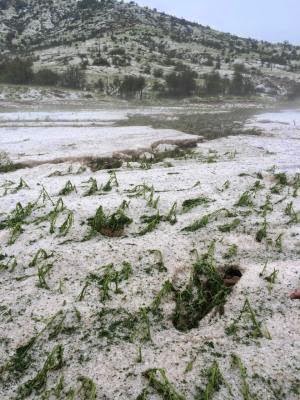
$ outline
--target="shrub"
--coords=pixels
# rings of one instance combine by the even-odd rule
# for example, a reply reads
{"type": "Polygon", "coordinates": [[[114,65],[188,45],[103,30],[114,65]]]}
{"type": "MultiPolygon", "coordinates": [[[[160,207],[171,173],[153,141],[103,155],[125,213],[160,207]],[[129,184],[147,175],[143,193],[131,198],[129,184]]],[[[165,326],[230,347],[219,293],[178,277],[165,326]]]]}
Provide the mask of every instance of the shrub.
{"type": "Polygon", "coordinates": [[[95,9],[100,7],[103,3],[102,1],[100,2],[97,0],[82,0],[77,3],[77,7],[80,9],[95,9]]]}
{"type": "Polygon", "coordinates": [[[125,76],[121,84],[120,88],[120,92],[121,96],[132,97],[134,97],[138,92],[139,94],[141,99],[142,99],[143,93],[144,87],[145,89],[146,83],[145,78],[141,76],[137,77],[138,76],[133,76],[127,75],[129,76],[125,76]]]}
{"type": "Polygon", "coordinates": [[[111,61],[112,65],[119,67],[123,67],[131,65],[131,59],[130,57],[122,56],[113,56],[111,61]]]}
{"type": "Polygon", "coordinates": [[[255,90],[254,86],[250,78],[246,77],[236,70],[234,73],[233,80],[231,81],[230,88],[230,94],[240,96],[242,96],[246,95],[253,94],[255,90]]]}
{"type": "Polygon", "coordinates": [[[10,60],[8,59],[0,63],[0,81],[7,83],[16,84],[27,84],[33,81],[32,61],[28,59],[15,58],[10,60]]]}
{"type": "Polygon", "coordinates": [[[86,83],[85,76],[84,72],[77,66],[71,66],[67,68],[67,70],[62,74],[61,79],[61,84],[63,87],[75,89],[82,89],[86,83]]]}
{"type": "Polygon", "coordinates": [[[237,63],[233,65],[234,71],[236,73],[240,73],[240,74],[248,72],[247,71],[247,70],[244,64],[238,63],[237,63]]]}
{"type": "Polygon", "coordinates": [[[197,75],[195,72],[189,69],[179,72],[175,72],[171,73],[166,76],[166,82],[169,94],[172,96],[178,97],[185,96],[189,96],[195,92],[196,88],[196,83],[195,79],[197,75]]]}
{"type": "Polygon", "coordinates": [[[124,48],[120,48],[118,47],[113,49],[108,53],[113,56],[113,55],[117,55],[124,56],[126,55],[126,52],[124,48]]]}
{"type": "Polygon", "coordinates": [[[93,65],[96,66],[110,66],[110,64],[108,60],[100,56],[96,57],[93,61],[93,65]]]}
{"type": "Polygon", "coordinates": [[[164,83],[163,85],[160,81],[156,80],[155,80],[152,85],[152,91],[156,92],[161,95],[165,93],[165,88],[164,83]]]}
{"type": "Polygon", "coordinates": [[[105,214],[101,205],[97,210],[95,216],[89,219],[88,222],[94,232],[100,232],[103,236],[114,237],[119,237],[123,235],[125,227],[129,225],[133,222],[125,213],[121,205],[117,210],[117,211],[111,214],[105,214]]]}
{"type": "Polygon", "coordinates": [[[150,65],[145,65],[141,68],[141,72],[145,74],[150,75],[151,73],[151,69],[150,65]]]}
{"type": "Polygon", "coordinates": [[[37,85],[53,86],[57,85],[60,78],[60,76],[56,73],[49,69],[41,69],[41,70],[37,72],[34,76],[34,83],[39,84],[37,85]]]}
{"type": "Polygon", "coordinates": [[[204,80],[205,78],[205,85],[204,83],[205,89],[205,93],[208,95],[216,95],[223,94],[225,90],[225,83],[218,72],[216,71],[215,71],[211,73],[206,75],[205,74],[204,80]]]}
{"type": "Polygon", "coordinates": [[[163,69],[159,68],[157,68],[153,70],[153,75],[155,78],[159,78],[163,77],[163,69]]]}
{"type": "Polygon", "coordinates": [[[287,96],[289,100],[294,100],[298,98],[300,98],[300,83],[296,82],[293,81],[293,82],[288,89],[288,91],[287,96]]]}
{"type": "Polygon", "coordinates": [[[103,80],[100,77],[97,82],[95,84],[95,89],[100,90],[98,91],[103,92],[105,87],[104,84],[103,80]]]}

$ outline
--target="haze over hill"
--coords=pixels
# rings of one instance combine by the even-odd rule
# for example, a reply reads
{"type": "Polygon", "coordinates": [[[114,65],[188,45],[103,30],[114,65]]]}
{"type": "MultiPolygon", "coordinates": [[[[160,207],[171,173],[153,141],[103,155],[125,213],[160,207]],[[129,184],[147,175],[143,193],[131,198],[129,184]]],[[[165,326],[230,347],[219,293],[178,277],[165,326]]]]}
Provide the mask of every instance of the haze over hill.
{"type": "Polygon", "coordinates": [[[169,14],[184,18],[188,20],[208,25],[220,31],[229,32],[238,36],[254,38],[260,40],[265,40],[275,43],[288,41],[295,45],[300,45],[300,37],[298,19],[298,15],[300,11],[300,3],[296,0],[264,0],[240,1],[242,0],[209,0],[188,0],[188,2],[183,2],[180,0],[137,0],[137,3],[142,6],[154,7],[169,14]]]}

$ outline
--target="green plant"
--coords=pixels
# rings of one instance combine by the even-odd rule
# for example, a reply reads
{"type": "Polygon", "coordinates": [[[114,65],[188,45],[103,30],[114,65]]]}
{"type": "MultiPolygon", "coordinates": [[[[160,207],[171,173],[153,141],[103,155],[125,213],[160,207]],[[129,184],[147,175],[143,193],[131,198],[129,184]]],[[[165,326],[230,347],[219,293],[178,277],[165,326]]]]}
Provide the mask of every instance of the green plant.
{"type": "Polygon", "coordinates": [[[285,214],[291,218],[289,222],[290,223],[298,223],[300,222],[300,218],[299,213],[297,213],[294,209],[293,202],[289,202],[291,203],[288,203],[285,209],[285,214]]]}
{"type": "Polygon", "coordinates": [[[113,171],[109,173],[110,175],[110,177],[107,183],[101,187],[101,190],[105,192],[107,192],[111,191],[113,187],[118,187],[119,185],[116,175],[117,174],[113,171]]]}
{"type": "Polygon", "coordinates": [[[160,197],[159,195],[155,200],[154,195],[154,188],[152,187],[147,200],[147,206],[149,207],[153,207],[151,208],[157,209],[158,204],[160,197]]]}
{"type": "Polygon", "coordinates": [[[18,223],[11,227],[10,232],[10,236],[8,242],[9,245],[11,245],[15,243],[17,239],[24,231],[24,229],[22,227],[21,223],[18,223]]]}
{"type": "Polygon", "coordinates": [[[199,197],[197,198],[185,200],[182,204],[183,212],[187,212],[193,208],[194,208],[201,205],[205,205],[212,201],[209,198],[205,197],[199,197]]]}
{"type": "Polygon", "coordinates": [[[236,229],[240,224],[240,219],[235,219],[230,223],[218,226],[219,231],[223,232],[223,233],[227,232],[231,232],[231,231],[236,229]]]}
{"type": "Polygon", "coordinates": [[[60,345],[56,345],[53,349],[47,358],[42,368],[35,377],[22,384],[18,389],[17,399],[20,400],[24,399],[30,396],[34,391],[38,392],[45,387],[47,381],[48,373],[55,370],[61,369],[63,364],[63,347],[60,345]]]}
{"type": "Polygon", "coordinates": [[[158,270],[160,272],[167,272],[167,268],[166,268],[164,263],[163,256],[162,252],[159,250],[155,249],[153,250],[149,250],[150,254],[152,254],[157,257],[158,260],[157,261],[154,265],[158,270]]]}
{"type": "Polygon", "coordinates": [[[73,171],[73,165],[70,165],[67,170],[67,171],[64,172],[57,170],[52,173],[48,175],[48,177],[52,177],[72,175],[79,175],[85,172],[86,171],[86,167],[85,166],[81,166],[76,170],[78,171],[73,171]]]}
{"type": "Polygon", "coordinates": [[[229,180],[225,181],[221,188],[218,188],[218,191],[223,192],[224,192],[224,191],[229,189],[230,185],[231,184],[229,180]]]}
{"type": "Polygon", "coordinates": [[[292,186],[294,190],[293,191],[293,197],[297,197],[298,196],[298,192],[300,187],[300,173],[297,173],[294,178],[293,181],[292,186]]]}
{"type": "Polygon", "coordinates": [[[154,190],[153,186],[148,186],[147,184],[143,183],[143,184],[135,186],[135,187],[129,190],[128,189],[129,197],[142,197],[145,199],[146,199],[146,195],[149,191],[150,193],[154,192],[154,190]]]}
{"type": "Polygon", "coordinates": [[[225,260],[226,259],[230,259],[236,256],[237,255],[237,251],[238,249],[237,245],[234,244],[230,246],[228,250],[224,255],[225,260]]]}
{"type": "Polygon", "coordinates": [[[238,207],[253,207],[253,205],[254,205],[251,197],[251,193],[248,191],[247,191],[243,193],[236,204],[234,204],[238,207]]]}
{"type": "Polygon", "coordinates": [[[66,236],[69,232],[74,223],[74,215],[73,211],[69,210],[68,209],[66,218],[62,225],[59,228],[59,232],[60,236],[66,236]]]}
{"type": "Polygon", "coordinates": [[[231,356],[232,362],[232,366],[238,369],[240,372],[241,377],[242,381],[242,391],[241,389],[242,395],[244,400],[254,400],[257,398],[251,394],[249,385],[247,381],[247,371],[241,360],[239,356],[232,354],[231,356]]]}
{"type": "Polygon", "coordinates": [[[36,206],[36,203],[29,203],[23,207],[19,201],[16,205],[15,209],[11,211],[11,212],[6,219],[0,222],[0,230],[6,228],[10,230],[10,237],[8,243],[10,245],[14,243],[24,230],[23,231],[22,225],[25,221],[27,217],[31,215],[36,206]]]}
{"type": "Polygon", "coordinates": [[[42,184],[42,189],[36,202],[37,204],[41,198],[42,202],[43,206],[45,204],[47,200],[52,204],[53,207],[54,205],[54,203],[51,197],[43,185],[42,184]]]}
{"type": "Polygon", "coordinates": [[[227,387],[230,394],[232,396],[231,390],[229,386],[223,377],[220,370],[218,363],[214,361],[210,368],[207,370],[207,374],[208,382],[206,386],[205,390],[196,397],[196,400],[212,400],[214,396],[215,393],[219,391],[222,384],[226,384],[226,388],[227,387]]]}
{"type": "Polygon", "coordinates": [[[11,358],[5,365],[0,367],[0,375],[4,371],[8,371],[16,374],[23,373],[29,366],[31,362],[31,357],[30,353],[34,346],[45,331],[50,328],[57,318],[62,316],[62,312],[61,310],[50,318],[48,322],[43,329],[29,340],[26,344],[21,346],[16,349],[15,354],[11,358]]]}
{"type": "Polygon", "coordinates": [[[40,261],[45,260],[46,260],[54,255],[52,254],[54,253],[48,254],[44,249],[40,248],[35,255],[32,260],[29,264],[29,267],[34,267],[40,263],[40,261]]]}
{"type": "Polygon", "coordinates": [[[29,190],[29,186],[22,177],[21,179],[20,177],[19,183],[12,193],[15,193],[20,190],[24,188],[28,188],[29,190]]]}
{"type": "Polygon", "coordinates": [[[269,285],[268,286],[269,293],[271,293],[273,287],[276,282],[276,281],[278,277],[279,270],[277,270],[274,268],[273,272],[269,275],[266,276],[265,274],[267,266],[267,262],[262,272],[260,273],[260,277],[261,277],[266,281],[267,281],[269,285]]]}
{"type": "Polygon", "coordinates": [[[223,306],[227,297],[231,290],[225,286],[221,275],[217,270],[214,257],[215,247],[214,241],[210,246],[207,253],[200,257],[194,265],[192,275],[189,282],[183,290],[176,292],[176,306],[173,318],[173,323],[176,328],[181,331],[186,331],[198,326],[199,321],[209,313],[214,308],[223,306]]]}
{"type": "Polygon", "coordinates": [[[102,309],[98,314],[99,325],[98,332],[99,337],[103,338],[104,336],[108,341],[108,343],[119,340],[133,342],[137,340],[140,342],[151,341],[150,323],[148,315],[149,310],[146,308],[142,308],[134,313],[130,313],[122,308],[116,309],[102,309]]]}
{"type": "Polygon", "coordinates": [[[63,395],[64,387],[64,376],[60,376],[55,386],[50,389],[43,392],[41,398],[41,400],[49,400],[53,398],[54,397],[57,399],[61,399],[63,395]]]}
{"type": "Polygon", "coordinates": [[[274,177],[278,184],[282,185],[283,186],[288,186],[289,183],[288,180],[286,173],[276,173],[278,174],[274,174],[274,177]]]}
{"type": "Polygon", "coordinates": [[[140,169],[144,170],[148,170],[151,169],[152,165],[151,166],[151,161],[145,158],[140,162],[140,169]]]}
{"type": "Polygon", "coordinates": [[[49,221],[50,223],[50,232],[52,235],[55,231],[56,223],[58,217],[66,208],[62,199],[63,198],[59,198],[51,211],[47,214],[43,216],[39,217],[33,222],[38,223],[45,221],[49,221]]]}
{"type": "Polygon", "coordinates": [[[182,229],[182,231],[190,232],[194,232],[206,226],[207,226],[210,221],[212,214],[206,214],[199,220],[197,220],[190,225],[182,229]]]}
{"type": "Polygon", "coordinates": [[[157,213],[153,215],[150,216],[144,215],[141,217],[142,222],[147,224],[141,231],[140,229],[139,235],[144,235],[147,233],[151,232],[158,226],[162,219],[162,217],[159,212],[158,210],[157,213]]]}
{"type": "Polygon", "coordinates": [[[254,195],[260,190],[264,189],[266,187],[259,181],[261,180],[257,180],[254,184],[252,188],[250,190],[254,195]]]}
{"type": "Polygon", "coordinates": [[[97,183],[97,180],[93,178],[90,178],[88,182],[89,184],[90,182],[90,186],[89,188],[84,194],[84,196],[91,196],[95,194],[99,191],[97,183]]]}
{"type": "Polygon", "coordinates": [[[70,180],[68,180],[63,189],[62,188],[58,195],[60,196],[64,196],[68,195],[73,192],[77,192],[76,187],[76,186],[72,184],[70,180]]]}
{"type": "Polygon", "coordinates": [[[262,242],[263,239],[267,238],[267,230],[268,224],[266,219],[265,217],[261,227],[256,234],[256,241],[258,242],[262,242]]]}
{"type": "Polygon", "coordinates": [[[150,216],[146,215],[141,216],[141,220],[142,222],[147,224],[139,233],[139,235],[144,235],[147,233],[151,232],[158,226],[161,221],[168,222],[172,225],[176,223],[177,221],[177,203],[174,203],[169,211],[167,215],[161,215],[159,211],[158,210],[156,214],[150,216]]]}
{"type": "Polygon", "coordinates": [[[164,217],[163,218],[164,221],[168,221],[171,225],[174,225],[177,221],[177,203],[175,202],[172,206],[167,215],[164,217]]]}
{"type": "Polygon", "coordinates": [[[239,315],[228,328],[227,326],[226,330],[225,330],[228,335],[236,335],[239,329],[239,323],[243,317],[251,322],[251,326],[245,326],[245,328],[248,332],[248,336],[254,338],[254,339],[261,338],[271,339],[271,336],[268,330],[262,328],[262,324],[257,318],[256,314],[251,305],[247,297],[239,315]]]}
{"type": "Polygon", "coordinates": [[[269,195],[267,195],[265,203],[260,207],[263,211],[263,213],[262,213],[264,218],[266,218],[266,217],[268,213],[273,211],[273,206],[271,202],[271,196],[269,195]]]}
{"type": "Polygon", "coordinates": [[[14,182],[10,181],[5,181],[5,183],[0,186],[5,188],[4,194],[3,194],[4,196],[8,194],[8,193],[13,194],[14,194],[21,190],[22,189],[26,188],[29,189],[29,185],[27,184],[23,178],[20,178],[19,183],[14,187],[13,188],[14,182]]]}
{"type": "Polygon", "coordinates": [[[283,233],[279,234],[277,238],[275,240],[275,247],[277,248],[278,252],[282,252],[283,250],[282,237],[283,239],[283,233]]]}
{"type": "Polygon", "coordinates": [[[78,378],[78,379],[81,384],[81,386],[77,394],[84,400],[96,400],[97,398],[97,388],[93,380],[87,377],[82,376],[78,378]]]}
{"type": "Polygon", "coordinates": [[[190,232],[194,232],[205,227],[206,226],[212,221],[217,219],[223,212],[226,218],[227,217],[232,217],[236,215],[224,208],[223,208],[210,213],[205,215],[200,219],[195,221],[190,225],[182,229],[182,231],[190,232]]]}
{"type": "Polygon", "coordinates": [[[176,291],[172,283],[168,280],[167,280],[163,285],[159,292],[156,296],[154,300],[152,302],[149,308],[149,309],[152,313],[157,314],[162,301],[165,297],[171,293],[175,293],[176,291]]]}
{"type": "Polygon", "coordinates": [[[0,254],[0,272],[4,271],[13,272],[14,272],[15,269],[17,265],[17,261],[15,256],[8,257],[8,260],[5,263],[4,261],[7,257],[8,256],[0,254]]]}
{"type": "Polygon", "coordinates": [[[153,388],[157,393],[161,395],[164,400],[185,400],[185,397],[178,393],[174,387],[169,381],[167,377],[164,369],[156,368],[146,370],[143,374],[146,378],[148,380],[149,386],[153,388]]]}
{"type": "Polygon", "coordinates": [[[105,236],[112,237],[117,237],[122,236],[125,227],[129,225],[134,221],[126,215],[122,206],[118,208],[116,212],[106,215],[101,205],[97,210],[95,216],[91,218],[89,218],[88,223],[91,227],[93,232],[98,232],[105,236]]]}
{"type": "Polygon", "coordinates": [[[39,284],[38,282],[38,287],[46,289],[49,289],[49,287],[46,281],[46,277],[49,273],[52,268],[52,264],[40,264],[42,265],[38,266],[38,278],[39,284]]]}
{"type": "Polygon", "coordinates": [[[109,264],[102,267],[103,273],[99,275],[95,273],[91,273],[87,276],[85,284],[81,292],[79,297],[79,301],[83,300],[87,290],[90,285],[94,284],[98,287],[100,294],[101,301],[104,302],[110,298],[109,292],[111,291],[111,285],[114,284],[116,294],[122,293],[119,288],[119,284],[123,281],[127,281],[132,273],[132,267],[130,263],[124,262],[120,271],[115,269],[114,264],[109,264]]]}

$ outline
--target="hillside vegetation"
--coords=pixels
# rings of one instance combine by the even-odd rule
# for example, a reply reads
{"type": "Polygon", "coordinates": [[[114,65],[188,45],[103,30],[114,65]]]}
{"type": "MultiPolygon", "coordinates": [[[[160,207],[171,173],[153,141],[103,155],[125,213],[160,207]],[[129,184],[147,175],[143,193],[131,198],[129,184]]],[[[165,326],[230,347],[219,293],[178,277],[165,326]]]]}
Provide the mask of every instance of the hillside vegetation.
{"type": "Polygon", "coordinates": [[[115,0],[2,0],[0,4],[0,25],[1,29],[0,44],[1,59],[0,76],[1,81],[12,83],[30,83],[92,89],[109,94],[131,97],[137,96],[142,97],[144,91],[160,95],[182,96],[195,95],[241,95],[260,94],[294,96],[299,93],[300,46],[293,46],[287,42],[276,44],[239,37],[214,30],[209,27],[181,19],[147,8],[140,7],[133,2],[125,3],[115,0]],[[24,82],[13,82],[6,77],[7,57],[14,60],[17,56],[33,62],[33,72],[42,71],[38,77],[28,76],[24,82]],[[64,73],[76,75],[74,84],[66,79],[64,73]]]}

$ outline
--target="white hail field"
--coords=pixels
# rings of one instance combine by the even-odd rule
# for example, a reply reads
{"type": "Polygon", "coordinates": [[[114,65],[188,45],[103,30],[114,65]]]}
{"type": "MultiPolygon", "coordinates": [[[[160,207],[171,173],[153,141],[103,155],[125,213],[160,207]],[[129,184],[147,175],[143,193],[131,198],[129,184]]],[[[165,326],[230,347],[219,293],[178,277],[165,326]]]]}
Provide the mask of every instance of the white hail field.
{"type": "MultiPolygon", "coordinates": [[[[126,162],[114,174],[105,170],[93,172],[76,162],[56,165],[49,163],[0,175],[0,322],[0,398],[4,400],[17,398],[42,399],[215,399],[299,399],[300,315],[299,303],[289,298],[290,291],[300,286],[300,176],[300,113],[286,112],[262,115],[247,123],[263,130],[260,136],[239,135],[201,143],[184,158],[166,159],[158,163],[126,162]],[[99,219],[90,220],[100,205],[107,215],[119,210],[121,216],[130,218],[123,231],[112,226],[99,229],[99,219]],[[227,289],[225,283],[235,277],[235,285],[227,289]],[[196,294],[202,292],[204,305],[200,305],[196,294]],[[231,276],[232,271],[239,271],[242,277],[231,276]]],[[[1,128],[0,149],[7,151],[14,161],[35,160],[42,161],[68,156],[105,155],[139,146],[150,148],[153,141],[186,139],[189,135],[174,131],[159,131],[145,127],[107,128],[87,127],[83,129],[29,128],[1,128]]]]}

